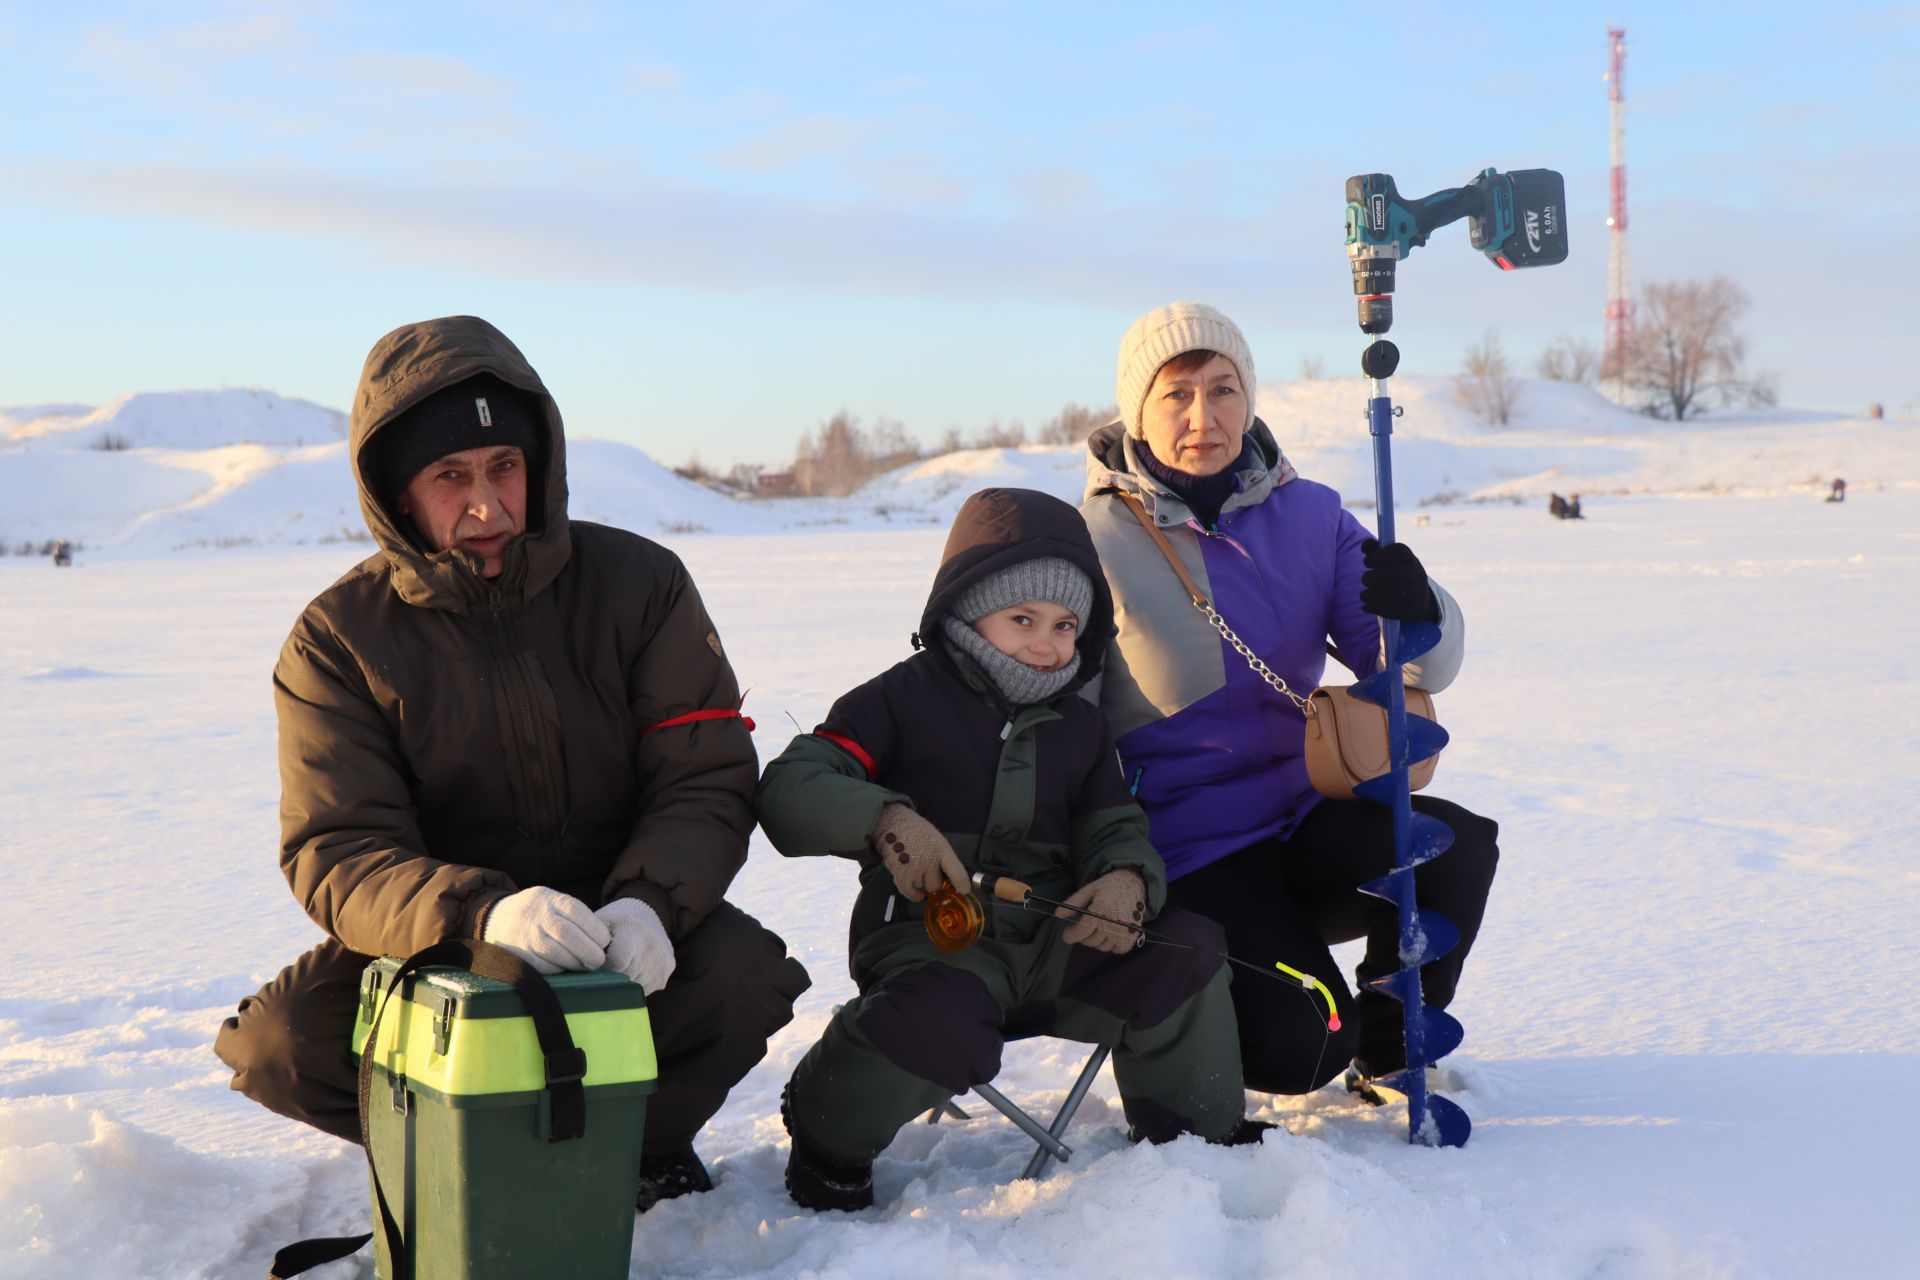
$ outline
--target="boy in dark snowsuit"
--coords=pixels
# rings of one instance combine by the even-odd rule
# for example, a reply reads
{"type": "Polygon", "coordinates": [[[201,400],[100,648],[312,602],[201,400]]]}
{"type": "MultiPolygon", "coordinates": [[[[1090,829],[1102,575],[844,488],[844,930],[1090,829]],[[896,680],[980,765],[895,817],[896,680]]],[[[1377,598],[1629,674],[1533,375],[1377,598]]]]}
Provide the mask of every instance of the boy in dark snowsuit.
{"type": "Polygon", "coordinates": [[[872,1203],[871,1162],[907,1120],[997,1074],[1008,1012],[1024,1006],[1051,1035],[1114,1045],[1112,1063],[1133,1138],[1163,1142],[1189,1132],[1217,1142],[1255,1141],[1266,1126],[1245,1121],[1238,1044],[1219,927],[1177,909],[1162,915],[1165,870],[1121,774],[1100,710],[1077,691],[1096,675],[1113,633],[1113,603],[1084,522],[1073,506],[1032,490],[990,489],[971,496],[957,515],[915,642],[923,650],[841,697],[814,734],[800,736],[766,769],[756,793],[756,814],[775,847],[788,856],[838,854],[863,864],[850,930],[850,971],[862,994],[841,1008],[789,1081],[782,1108],[793,1141],[786,1182],[791,1197],[806,1208],[860,1209],[872,1203]],[[964,889],[973,870],[1017,877],[1041,897],[1082,909],[1051,914],[993,905],[980,941],[958,952],[940,951],[923,930],[922,900],[944,880],[964,889]],[[1113,920],[1146,923],[1194,949],[1147,944],[1113,920]]]}

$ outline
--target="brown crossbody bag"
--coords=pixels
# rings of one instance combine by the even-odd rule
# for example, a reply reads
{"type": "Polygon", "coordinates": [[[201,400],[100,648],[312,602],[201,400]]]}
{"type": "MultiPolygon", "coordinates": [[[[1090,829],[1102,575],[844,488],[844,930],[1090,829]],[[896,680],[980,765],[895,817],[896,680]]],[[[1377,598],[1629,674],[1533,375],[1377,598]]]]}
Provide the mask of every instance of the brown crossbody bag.
{"type": "MultiPolygon", "coordinates": [[[[1388,772],[1389,762],[1386,710],[1354,697],[1349,686],[1320,686],[1303,698],[1240,639],[1199,588],[1162,531],[1156,527],[1137,497],[1124,491],[1115,493],[1141,523],[1175,572],[1196,608],[1257,675],[1291,702],[1304,717],[1306,728],[1304,753],[1310,781],[1317,791],[1331,798],[1353,798],[1355,785],[1388,772]]],[[[1437,722],[1432,695],[1424,689],[1405,688],[1406,712],[1437,722]]],[[[1409,766],[1409,788],[1418,791],[1430,783],[1437,763],[1437,753],[1409,766]]]]}

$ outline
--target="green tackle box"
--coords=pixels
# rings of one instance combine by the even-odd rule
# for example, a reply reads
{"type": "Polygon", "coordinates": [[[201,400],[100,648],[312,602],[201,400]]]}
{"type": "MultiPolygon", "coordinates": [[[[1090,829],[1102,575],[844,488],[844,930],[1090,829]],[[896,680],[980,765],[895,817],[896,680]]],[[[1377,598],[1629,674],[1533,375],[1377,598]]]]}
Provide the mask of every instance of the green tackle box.
{"type": "MultiPolygon", "coordinates": [[[[584,1052],[585,1135],[553,1143],[543,1054],[524,1003],[512,986],[457,968],[428,967],[408,976],[380,1019],[367,1102],[372,1157],[387,1201],[413,1256],[412,1276],[396,1275],[376,1218],[377,1275],[383,1280],[624,1279],[629,1267],[647,1096],[656,1088],[656,1058],[643,989],[617,973],[563,973],[548,977],[576,1048],[584,1052]]],[[[403,961],[383,957],[363,971],[353,1043],[362,1054],[375,1012],[403,961]]]]}

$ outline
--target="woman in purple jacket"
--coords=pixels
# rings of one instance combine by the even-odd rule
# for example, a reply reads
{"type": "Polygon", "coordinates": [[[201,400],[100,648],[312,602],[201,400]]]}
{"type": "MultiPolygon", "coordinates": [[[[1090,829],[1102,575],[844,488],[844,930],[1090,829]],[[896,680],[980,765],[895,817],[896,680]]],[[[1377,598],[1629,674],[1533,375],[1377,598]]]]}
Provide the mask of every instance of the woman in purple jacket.
{"type": "MultiPolygon", "coordinates": [[[[1122,419],[1090,436],[1085,514],[1115,598],[1118,630],[1099,692],[1128,780],[1151,820],[1151,835],[1168,868],[1169,901],[1222,923],[1232,955],[1269,972],[1279,962],[1325,983],[1339,1010],[1339,1029],[1330,1031],[1324,1002],[1240,970],[1232,982],[1248,1088],[1296,1095],[1323,1086],[1352,1061],[1360,1084],[1405,1066],[1401,1005],[1363,985],[1399,968],[1395,908],[1358,890],[1394,865],[1390,814],[1370,801],[1324,799],[1310,786],[1303,758],[1304,716],[1212,628],[1121,494],[1135,496],[1229,627],[1288,687],[1305,694],[1322,682],[1329,637],[1342,663],[1361,676],[1381,667],[1379,618],[1437,622],[1444,638],[1405,673],[1408,684],[1436,692],[1451,683],[1463,656],[1461,608],[1402,543],[1379,548],[1330,487],[1299,478],[1254,410],[1255,372],[1245,338],[1230,319],[1201,303],[1176,303],[1141,316],[1119,345],[1117,395],[1122,419]],[[1365,937],[1354,1001],[1328,946],[1365,937]]],[[[1479,927],[1498,859],[1496,824],[1446,801],[1416,795],[1413,807],[1447,822],[1456,835],[1450,851],[1416,870],[1419,901],[1460,926],[1461,945],[1421,970],[1426,1003],[1446,1007],[1479,927]]]]}

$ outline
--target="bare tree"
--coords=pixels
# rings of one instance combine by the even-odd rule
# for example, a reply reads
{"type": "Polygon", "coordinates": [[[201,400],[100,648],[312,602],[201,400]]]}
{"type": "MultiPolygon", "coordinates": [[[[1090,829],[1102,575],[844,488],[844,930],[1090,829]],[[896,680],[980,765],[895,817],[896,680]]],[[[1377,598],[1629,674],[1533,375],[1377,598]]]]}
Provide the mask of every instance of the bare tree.
{"type": "Polygon", "coordinates": [[[1027,442],[1026,428],[1018,419],[1005,424],[996,416],[990,423],[973,437],[971,447],[981,449],[1019,447],[1027,442]]]}
{"type": "Polygon", "coordinates": [[[671,468],[676,475],[696,483],[709,484],[719,479],[717,474],[708,468],[701,462],[699,453],[696,449],[686,463],[671,468]]]}
{"type": "Polygon", "coordinates": [[[1044,445],[1077,444],[1083,441],[1095,430],[1118,417],[1117,405],[1100,411],[1070,401],[1055,417],[1048,420],[1038,428],[1035,438],[1036,442],[1044,445]]]}
{"type": "Polygon", "coordinates": [[[876,420],[868,435],[871,452],[877,464],[887,469],[904,462],[916,459],[921,455],[918,444],[898,420],[883,416],[876,420]]]}
{"type": "Polygon", "coordinates": [[[1654,283],[1646,287],[1636,309],[1633,334],[1625,357],[1624,382],[1641,392],[1649,413],[1679,421],[1698,411],[1704,396],[1712,395],[1726,403],[1746,402],[1768,394],[1768,378],[1749,376],[1745,370],[1746,344],[1736,325],[1750,304],[1747,293],[1729,277],[1717,274],[1709,279],[1654,283]]]}
{"type": "Polygon", "coordinates": [[[1484,421],[1496,425],[1507,425],[1518,393],[1518,384],[1513,378],[1497,332],[1489,329],[1478,342],[1469,345],[1464,355],[1462,369],[1455,379],[1455,395],[1484,421]]]}
{"type": "Polygon", "coordinates": [[[1739,395],[1739,403],[1748,408],[1768,408],[1777,407],[1779,400],[1778,378],[1776,373],[1768,371],[1749,374],[1744,381],[1744,386],[1739,395]]]}
{"type": "Polygon", "coordinates": [[[794,468],[796,489],[804,496],[844,496],[851,493],[872,475],[872,449],[866,434],[859,428],[857,419],[843,409],[813,432],[804,433],[797,447],[794,468]]]}
{"type": "Polygon", "coordinates": [[[1298,376],[1302,381],[1321,381],[1325,376],[1324,359],[1318,354],[1303,354],[1299,357],[1298,368],[1298,376]]]}
{"type": "Polygon", "coordinates": [[[1541,353],[1536,366],[1537,375],[1544,379],[1588,386],[1594,385],[1600,371],[1601,355],[1590,341],[1563,332],[1541,353]]]}

